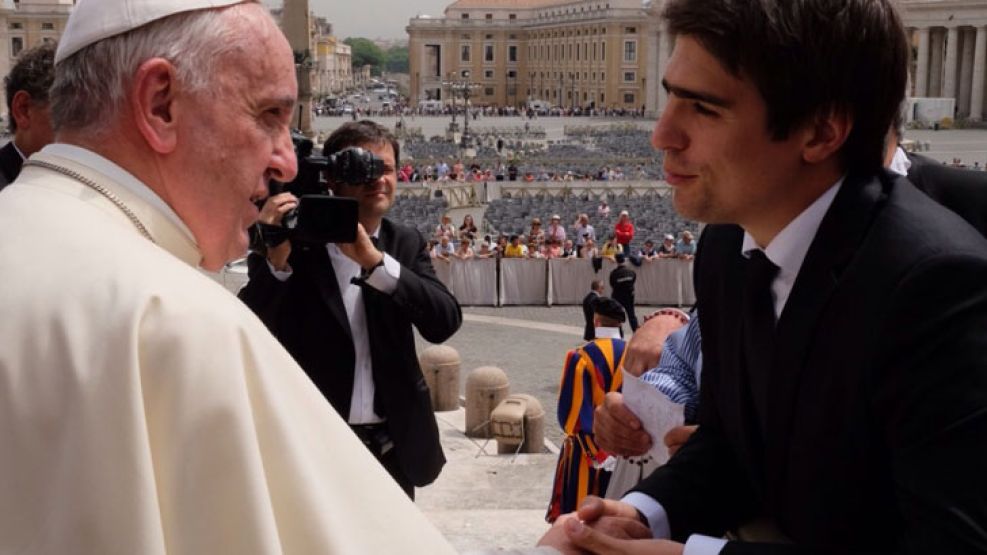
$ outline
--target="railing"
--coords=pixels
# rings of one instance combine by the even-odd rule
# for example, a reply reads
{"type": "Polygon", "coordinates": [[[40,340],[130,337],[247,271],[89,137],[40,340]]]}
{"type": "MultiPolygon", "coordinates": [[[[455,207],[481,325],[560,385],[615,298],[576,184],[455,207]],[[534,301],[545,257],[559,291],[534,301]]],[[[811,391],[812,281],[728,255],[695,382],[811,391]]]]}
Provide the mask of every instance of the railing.
{"type": "MultiPolygon", "coordinates": [[[[432,260],[437,276],[463,305],[494,306],[517,305],[572,305],[581,303],[595,278],[608,283],[610,273],[617,265],[609,259],[595,262],[588,259],[504,259],[432,260]]],[[[696,302],[692,284],[692,260],[665,259],[643,262],[641,266],[627,265],[637,274],[635,304],[689,306],[696,302]]],[[[606,285],[605,295],[613,294],[610,286],[606,285]]]]}

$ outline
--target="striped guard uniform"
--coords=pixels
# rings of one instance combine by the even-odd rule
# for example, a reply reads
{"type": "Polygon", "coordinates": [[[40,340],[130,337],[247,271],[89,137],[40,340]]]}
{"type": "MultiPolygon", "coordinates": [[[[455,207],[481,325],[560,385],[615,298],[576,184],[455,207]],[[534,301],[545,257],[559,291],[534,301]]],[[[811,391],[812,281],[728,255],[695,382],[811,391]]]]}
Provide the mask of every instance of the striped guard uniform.
{"type": "Polygon", "coordinates": [[[609,328],[597,328],[599,338],[568,353],[561,378],[558,411],[559,424],[566,434],[557,465],[552,496],[546,516],[548,522],[553,522],[562,514],[574,511],[586,495],[602,495],[606,490],[610,472],[597,467],[607,458],[607,454],[597,447],[592,433],[594,408],[603,403],[605,395],[610,392],[620,391],[622,379],[620,368],[624,354],[625,342],[617,336],[618,330],[613,329],[615,337],[601,337],[600,333],[609,328]]]}

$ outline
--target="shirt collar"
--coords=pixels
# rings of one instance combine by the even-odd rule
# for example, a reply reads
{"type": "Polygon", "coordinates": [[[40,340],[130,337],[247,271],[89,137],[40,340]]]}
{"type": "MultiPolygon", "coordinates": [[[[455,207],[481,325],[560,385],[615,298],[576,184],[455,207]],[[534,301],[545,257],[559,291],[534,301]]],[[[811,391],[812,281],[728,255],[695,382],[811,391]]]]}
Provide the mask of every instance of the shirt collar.
{"type": "Polygon", "coordinates": [[[753,237],[745,231],[742,246],[742,253],[745,258],[749,258],[751,252],[755,250],[763,250],[767,258],[780,269],[779,274],[797,274],[801,266],[822,221],[844,181],[845,177],[841,177],[838,181],[819,197],[777,234],[773,240],[763,249],[759,247],[753,237]]]}
{"type": "Polygon", "coordinates": [[[900,175],[907,176],[912,164],[911,160],[907,156],[903,149],[899,145],[896,149],[891,162],[888,167],[889,170],[900,175]]]}
{"type": "Polygon", "coordinates": [[[620,339],[620,329],[612,327],[595,327],[595,335],[596,339],[620,339]]]}
{"type": "Polygon", "coordinates": [[[78,146],[61,143],[55,143],[44,146],[41,152],[76,161],[101,173],[151,206],[161,213],[194,243],[194,236],[185,224],[169,205],[151,189],[137,178],[112,161],[90,150],[78,146]]]}

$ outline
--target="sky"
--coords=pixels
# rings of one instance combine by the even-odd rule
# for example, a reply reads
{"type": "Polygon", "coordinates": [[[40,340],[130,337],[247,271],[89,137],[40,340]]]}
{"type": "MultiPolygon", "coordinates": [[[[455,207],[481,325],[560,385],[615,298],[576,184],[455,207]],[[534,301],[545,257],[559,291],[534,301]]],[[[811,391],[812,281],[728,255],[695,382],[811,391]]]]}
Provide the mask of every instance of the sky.
{"type": "MultiPolygon", "coordinates": [[[[425,14],[433,16],[441,16],[445,8],[455,0],[309,0],[309,9],[317,16],[326,17],[333,25],[334,35],[343,38],[350,37],[383,38],[388,39],[407,38],[406,27],[410,19],[419,14],[425,14]]],[[[263,0],[266,5],[273,6],[281,5],[282,0],[263,0]]]]}

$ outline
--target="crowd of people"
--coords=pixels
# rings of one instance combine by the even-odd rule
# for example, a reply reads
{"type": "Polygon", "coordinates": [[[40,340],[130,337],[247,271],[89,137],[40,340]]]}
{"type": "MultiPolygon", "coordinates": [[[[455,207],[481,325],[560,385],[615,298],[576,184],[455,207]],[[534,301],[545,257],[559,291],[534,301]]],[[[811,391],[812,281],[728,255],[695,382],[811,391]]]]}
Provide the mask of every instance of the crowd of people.
{"type": "MultiPolygon", "coordinates": [[[[604,231],[601,243],[587,213],[579,214],[575,221],[566,227],[559,214],[550,215],[547,226],[537,217],[531,219],[527,233],[484,235],[481,239],[472,215],[466,214],[460,227],[455,226],[448,215],[443,215],[426,247],[432,257],[448,261],[454,258],[464,260],[475,258],[527,258],[536,259],[581,258],[616,262],[621,256],[637,266],[662,259],[692,259],[697,251],[693,232],[684,229],[677,235],[665,234],[657,248],[655,241],[649,238],[644,240],[642,248],[632,249],[631,244],[635,236],[635,229],[629,212],[625,210],[620,212],[612,228],[604,231]]],[[[609,205],[602,200],[597,211],[609,216],[609,205]]]]}

